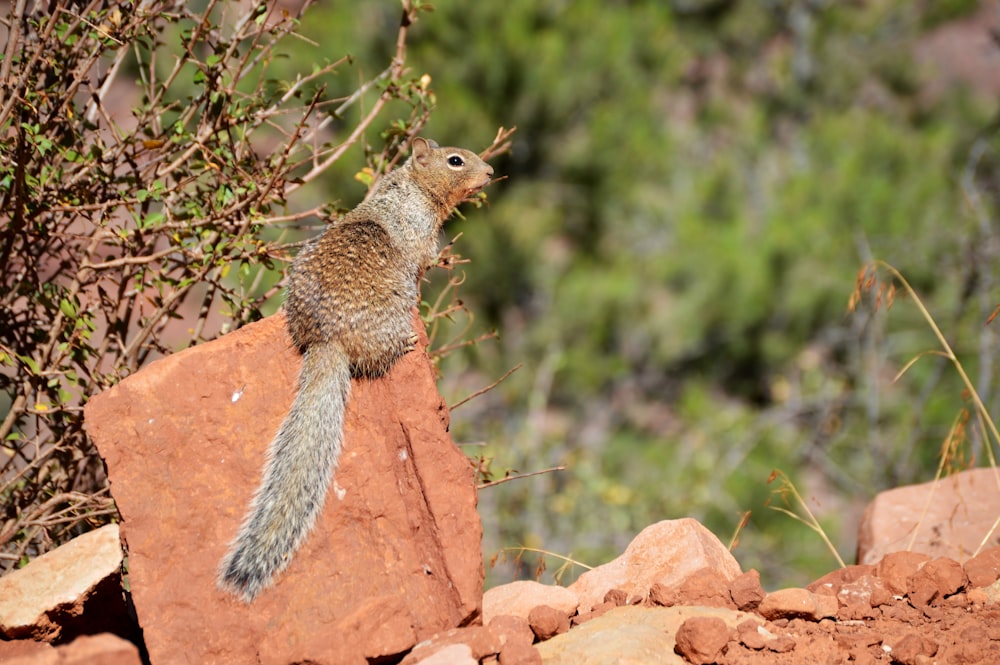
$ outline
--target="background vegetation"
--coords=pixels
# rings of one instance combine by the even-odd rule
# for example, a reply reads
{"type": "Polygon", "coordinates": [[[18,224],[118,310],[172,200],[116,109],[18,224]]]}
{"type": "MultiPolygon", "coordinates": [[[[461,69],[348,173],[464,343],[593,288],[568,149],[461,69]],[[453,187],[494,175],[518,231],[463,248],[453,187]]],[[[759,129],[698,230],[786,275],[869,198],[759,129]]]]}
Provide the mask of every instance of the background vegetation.
{"type": "MultiPolygon", "coordinates": [[[[501,337],[440,359],[442,392],[453,403],[523,362],[507,382],[454,411],[453,433],[493,476],[565,465],[567,470],[501,484],[480,493],[488,559],[503,547],[536,546],[597,564],[618,553],[642,527],[661,519],[693,515],[726,541],[747,511],[752,511],[735,553],[743,566],[761,569],[766,586],[806,582],[835,565],[822,543],[798,523],[768,508],[771,469],[780,467],[796,483],[850,561],[859,511],[879,489],[931,478],[942,439],[964,403],[959,383],[944,362],[926,357],[894,384],[896,371],[935,340],[905,300],[889,310],[864,304],[851,315],[846,308],[859,268],[873,257],[890,261],[919,289],[991,406],[996,406],[994,329],[984,324],[996,305],[996,102],[990,89],[956,83],[919,54],[939,29],[981,11],[976,2],[753,0],[439,2],[407,31],[402,92],[380,77],[398,49],[400,4],[387,1],[319,4],[267,62],[267,80],[290,82],[312,70],[323,100],[353,99],[319,141],[338,145],[375,109],[382,115],[336,160],[247,229],[265,248],[216,255],[254,261],[288,256],[266,219],[288,220],[327,203],[351,207],[365,192],[359,169],[389,162],[401,136],[418,129],[442,143],[484,148],[500,125],[518,127],[513,153],[493,162],[510,179],[489,189],[490,205],[447,229],[463,233],[456,250],[471,260],[460,294],[475,319],[460,317],[438,339],[498,330],[501,337]],[[351,54],[335,72],[308,69],[351,54]]],[[[252,299],[253,308],[226,309],[234,325],[277,306],[272,276],[246,292],[233,274],[213,273],[218,288],[252,299]]],[[[48,379],[31,373],[5,348],[12,387],[29,380],[38,391],[48,379]]],[[[982,461],[982,436],[972,427],[957,466],[982,461]]],[[[16,416],[22,437],[36,411],[16,416]]],[[[213,92],[192,79],[191,99],[213,92]]],[[[445,280],[440,274],[425,296],[431,302],[445,280]]],[[[981,38],[964,48],[991,48],[984,27],[981,38]]],[[[2,131],[10,137],[21,121],[8,120],[2,131]]]]}
{"type": "MultiPolygon", "coordinates": [[[[444,143],[483,143],[497,124],[518,126],[513,153],[496,164],[510,179],[490,191],[490,210],[460,225],[459,251],[471,260],[461,294],[476,316],[474,331],[499,330],[500,339],[442,361],[442,391],[453,402],[523,361],[524,366],[497,389],[456,409],[452,429],[470,454],[491,458],[494,475],[566,465],[568,470],[499,485],[481,492],[488,558],[504,547],[531,545],[599,564],[622,549],[638,530],[655,520],[694,515],[726,541],[746,511],[753,511],[735,553],[743,565],[760,568],[767,584],[802,583],[836,565],[820,540],[788,517],[768,509],[770,471],[780,467],[797,484],[850,562],[860,511],[877,490],[932,478],[939,448],[964,400],[955,374],[937,359],[925,358],[894,384],[895,373],[914,355],[936,345],[930,332],[905,300],[877,313],[872,305],[846,312],[857,272],[872,257],[892,262],[919,289],[991,405],[996,406],[994,329],[983,324],[996,306],[996,162],[992,91],[950,83],[952,73],[919,56],[939,28],[981,11],[975,2],[658,1],[634,2],[512,0],[501,4],[440,2],[412,34],[410,64],[432,76],[438,105],[426,132],[444,143]]],[[[307,28],[351,52],[361,75],[370,71],[369,57],[385,49],[397,9],[389,3],[319,6],[307,28]]],[[[983,57],[995,47],[984,28],[967,32],[966,58],[983,57]]],[[[958,466],[982,461],[981,435],[973,429],[958,466]]]]}

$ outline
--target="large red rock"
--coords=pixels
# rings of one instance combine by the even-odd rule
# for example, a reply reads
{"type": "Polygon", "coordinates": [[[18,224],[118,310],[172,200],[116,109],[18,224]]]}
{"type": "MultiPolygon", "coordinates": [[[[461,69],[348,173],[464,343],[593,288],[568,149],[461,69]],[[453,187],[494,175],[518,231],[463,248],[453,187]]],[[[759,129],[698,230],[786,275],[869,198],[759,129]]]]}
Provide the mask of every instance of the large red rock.
{"type": "Polygon", "coordinates": [[[479,615],[484,577],[473,470],[448,435],[449,414],[435,387],[431,365],[422,349],[406,355],[385,379],[354,382],[346,417],[344,452],[322,515],[285,572],[249,606],[216,587],[217,568],[241,521],[260,477],[266,450],[293,398],[300,361],[279,314],[216,340],[156,362],[90,401],[86,410],[86,425],[106,462],[113,495],[123,518],[122,535],[128,549],[130,586],[152,663],[159,665],[182,662],[247,663],[333,662],[362,663],[402,653],[432,634],[474,621],[479,615]]]}
{"type": "Polygon", "coordinates": [[[578,595],[581,614],[601,603],[609,590],[621,589],[631,596],[646,597],[655,583],[670,587],[678,585],[694,573],[708,567],[729,582],[741,574],[740,566],[725,546],[709,531],[693,518],[660,521],[643,529],[629,545],[623,554],[612,561],[584,573],[567,588],[578,595]]]}
{"type": "MultiPolygon", "coordinates": [[[[1000,512],[1000,471],[984,468],[961,472],[937,481],[891,489],[878,494],[867,508],[859,528],[857,563],[874,564],[891,552],[905,550],[922,553],[934,557],[947,557],[963,563],[974,554],[993,526],[1000,512]]],[[[1000,544],[1000,529],[986,541],[986,548],[1000,544]]]]}

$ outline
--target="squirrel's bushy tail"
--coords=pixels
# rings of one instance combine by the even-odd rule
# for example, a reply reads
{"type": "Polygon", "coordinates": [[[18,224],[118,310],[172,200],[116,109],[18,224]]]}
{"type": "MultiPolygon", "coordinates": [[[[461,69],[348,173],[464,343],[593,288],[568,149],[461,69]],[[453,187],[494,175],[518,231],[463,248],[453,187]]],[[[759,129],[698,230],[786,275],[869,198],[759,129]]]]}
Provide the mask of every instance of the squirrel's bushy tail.
{"type": "Polygon", "coordinates": [[[313,344],[304,353],[297,394],[289,412],[270,446],[261,484],[251,502],[248,514],[221,565],[219,586],[242,596],[247,603],[271,583],[274,576],[283,570],[312,527],[323,505],[341,450],[345,407],[350,391],[350,363],[339,343],[313,344]]]}

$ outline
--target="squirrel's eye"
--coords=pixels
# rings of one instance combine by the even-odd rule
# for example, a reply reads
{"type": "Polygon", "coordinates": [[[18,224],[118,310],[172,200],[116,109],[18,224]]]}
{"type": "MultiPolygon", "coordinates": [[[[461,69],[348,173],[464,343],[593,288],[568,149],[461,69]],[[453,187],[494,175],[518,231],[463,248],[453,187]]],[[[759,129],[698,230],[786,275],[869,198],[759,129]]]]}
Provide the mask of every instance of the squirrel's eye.
{"type": "Polygon", "coordinates": [[[452,167],[459,167],[464,166],[465,162],[459,155],[453,155],[448,158],[447,163],[452,167]]]}

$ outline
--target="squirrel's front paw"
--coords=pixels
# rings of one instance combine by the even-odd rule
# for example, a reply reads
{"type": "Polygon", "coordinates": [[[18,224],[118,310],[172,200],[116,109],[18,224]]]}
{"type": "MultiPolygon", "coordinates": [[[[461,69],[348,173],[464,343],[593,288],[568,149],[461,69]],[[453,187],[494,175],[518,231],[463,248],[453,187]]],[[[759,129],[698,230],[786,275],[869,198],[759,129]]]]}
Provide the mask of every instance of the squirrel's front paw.
{"type": "Polygon", "coordinates": [[[403,347],[403,354],[408,353],[414,351],[417,347],[417,342],[419,341],[419,337],[416,333],[412,333],[407,339],[403,347]]]}

